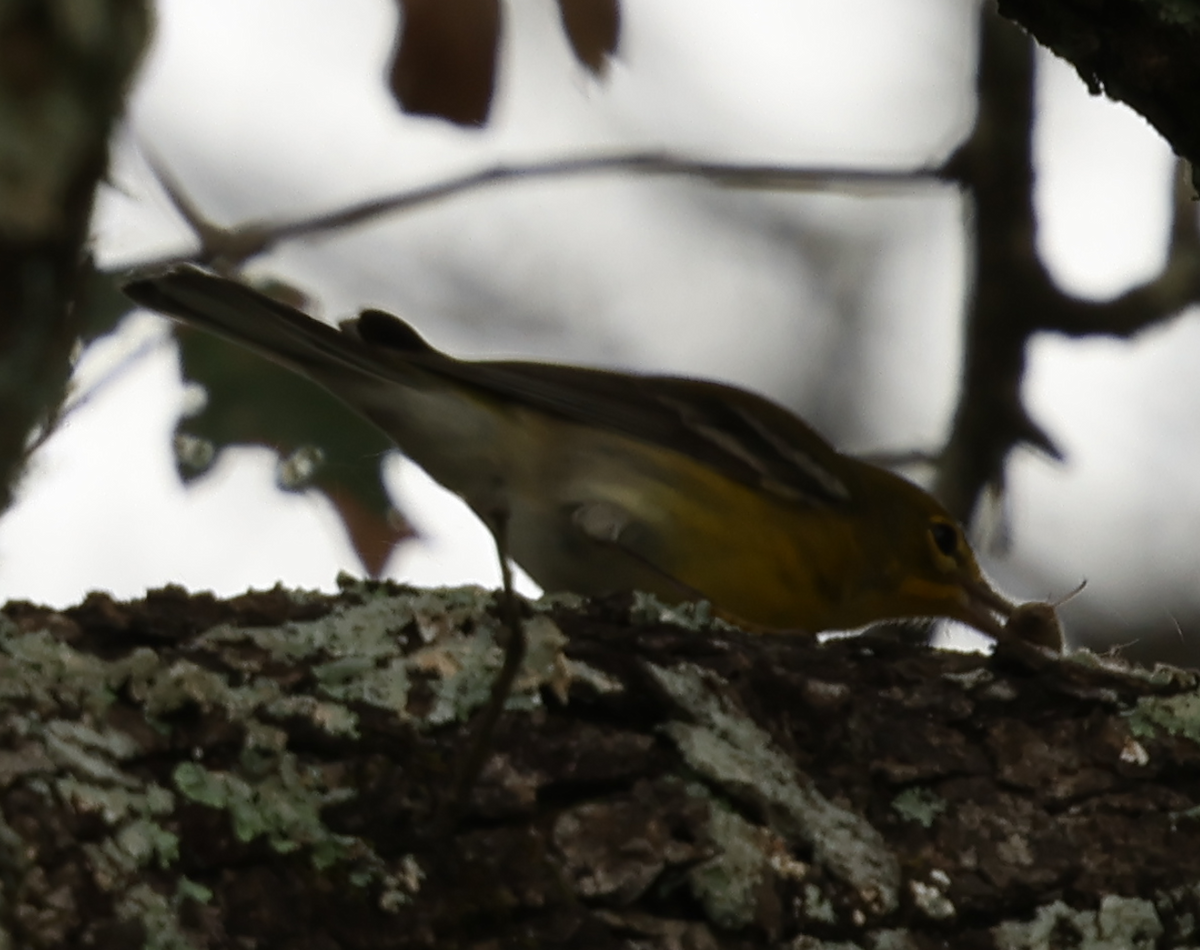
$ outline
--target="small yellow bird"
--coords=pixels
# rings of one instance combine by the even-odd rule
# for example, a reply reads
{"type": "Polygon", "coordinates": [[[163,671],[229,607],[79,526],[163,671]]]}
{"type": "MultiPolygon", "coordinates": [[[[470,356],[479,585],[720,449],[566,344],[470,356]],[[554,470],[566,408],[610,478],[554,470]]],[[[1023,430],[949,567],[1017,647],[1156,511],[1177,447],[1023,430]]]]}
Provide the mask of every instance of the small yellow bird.
{"type": "Polygon", "coordinates": [[[706,599],[727,619],[767,631],[812,633],[904,618],[953,618],[998,637],[1014,607],[986,582],[960,526],[929,493],[885,470],[839,453],[795,415],[763,397],[731,386],[682,378],[619,373],[548,363],[457,360],[431,347],[406,322],[372,309],[334,328],[241,284],[186,265],[133,278],[123,289],[137,303],[238,342],[322,385],[375,424],[438,482],[464,499],[496,535],[502,547],[545,590],[595,595],[628,590],[646,590],[669,602],[706,599]]]}

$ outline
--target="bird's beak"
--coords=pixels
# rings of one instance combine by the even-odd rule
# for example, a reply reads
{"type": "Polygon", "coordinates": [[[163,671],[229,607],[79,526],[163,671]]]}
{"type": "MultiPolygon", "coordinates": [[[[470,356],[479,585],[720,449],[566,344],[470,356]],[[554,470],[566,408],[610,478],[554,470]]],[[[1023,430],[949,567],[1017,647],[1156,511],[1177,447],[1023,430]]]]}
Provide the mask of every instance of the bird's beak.
{"type": "Polygon", "coordinates": [[[998,641],[1004,636],[1005,629],[1004,624],[1014,613],[1016,606],[991,587],[986,580],[981,577],[965,579],[962,585],[963,596],[964,620],[998,641]]]}

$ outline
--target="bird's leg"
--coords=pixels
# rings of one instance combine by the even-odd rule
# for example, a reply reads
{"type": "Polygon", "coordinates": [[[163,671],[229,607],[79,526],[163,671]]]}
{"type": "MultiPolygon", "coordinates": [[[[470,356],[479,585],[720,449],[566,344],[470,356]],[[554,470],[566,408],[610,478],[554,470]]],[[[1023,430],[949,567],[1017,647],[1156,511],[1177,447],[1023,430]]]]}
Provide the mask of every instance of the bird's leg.
{"type": "Polygon", "coordinates": [[[504,661],[493,683],[488,700],[477,716],[464,754],[458,762],[452,792],[442,813],[440,825],[448,831],[457,821],[490,751],[496,727],[510,694],[526,653],[526,641],[512,579],[512,571],[507,548],[507,512],[498,512],[488,519],[493,534],[501,567],[502,581],[500,616],[504,639],[504,661]]]}

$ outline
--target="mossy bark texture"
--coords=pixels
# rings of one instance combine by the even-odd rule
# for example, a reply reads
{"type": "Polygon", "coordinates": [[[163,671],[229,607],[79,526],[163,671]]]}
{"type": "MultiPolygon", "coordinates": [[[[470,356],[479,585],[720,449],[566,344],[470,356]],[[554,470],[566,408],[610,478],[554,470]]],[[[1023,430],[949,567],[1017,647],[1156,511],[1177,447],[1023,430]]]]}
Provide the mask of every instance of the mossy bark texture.
{"type": "Polygon", "coordinates": [[[647,600],[532,604],[525,619],[530,652],[482,775],[450,826],[443,819],[456,765],[501,656],[493,594],[475,589],[430,592],[348,583],[335,598],[274,590],[224,601],[168,589],[126,605],[98,595],[65,612],[11,602],[0,618],[0,947],[57,948],[735,947],[854,948],[1158,948],[1200,944],[1200,694],[1194,674],[1171,669],[1145,671],[1109,658],[955,654],[869,636],[830,641],[752,636],[707,619],[702,610],[667,610],[647,600]]]}

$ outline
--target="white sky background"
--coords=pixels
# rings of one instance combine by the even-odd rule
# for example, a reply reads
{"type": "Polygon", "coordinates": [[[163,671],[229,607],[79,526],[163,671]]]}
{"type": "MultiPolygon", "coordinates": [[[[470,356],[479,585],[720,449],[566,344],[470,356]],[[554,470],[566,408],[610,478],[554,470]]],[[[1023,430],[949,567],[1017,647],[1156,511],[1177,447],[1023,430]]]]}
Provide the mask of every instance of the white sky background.
{"type": "MultiPolygon", "coordinates": [[[[213,219],[228,223],[317,212],[504,161],[659,148],[715,160],[892,168],[938,162],[964,135],[973,115],[975,7],[957,0],[759,0],[751,9],[733,0],[623,0],[623,49],[606,82],[596,82],[571,58],[551,0],[506,2],[499,89],[488,129],[479,132],[400,115],[380,81],[396,10],[388,0],[179,0],[160,4],[158,35],[132,99],[130,126],[119,140],[111,190],[99,202],[95,247],[103,264],[125,266],[186,247],[187,233],[155,185],[136,146],[149,147],[213,219]]],[[[693,182],[605,177],[496,187],[358,230],[286,246],[253,267],[288,279],[321,301],[327,318],[370,304],[398,311],[437,344],[463,355],[523,355],[725,378],[789,402],[851,450],[935,447],[944,435],[955,396],[963,286],[962,209],[950,189],[918,188],[906,195],[789,195],[720,191],[693,182]]],[[[163,345],[99,393],[38,454],[17,505],[0,524],[0,596],[67,606],[97,588],[128,598],[168,582],[230,594],[276,582],[329,589],[338,570],[360,571],[332,509],[318,498],[277,493],[270,454],[252,450],[224,458],[213,475],[186,491],[174,475],[169,438],[184,397],[172,348],[163,345]]],[[[1074,612],[1135,624],[1199,610],[1200,428],[1199,325],[1195,313],[1133,342],[1036,340],[1026,389],[1034,415],[1069,454],[1066,467],[1022,455],[1010,469],[1014,551],[987,566],[1015,597],[1059,596],[1088,578],[1074,612]]],[[[1151,275],[1163,261],[1172,157],[1157,135],[1128,108],[1090,97],[1069,67],[1041,55],[1037,141],[1042,250],[1056,278],[1072,292],[1106,298],[1151,275]]],[[[492,542],[459,503],[434,493],[411,465],[396,460],[391,469],[402,505],[429,537],[395,556],[388,574],[418,583],[497,582],[492,542]]],[[[141,314],[83,362],[84,383],[166,329],[158,319],[141,314]]]]}

